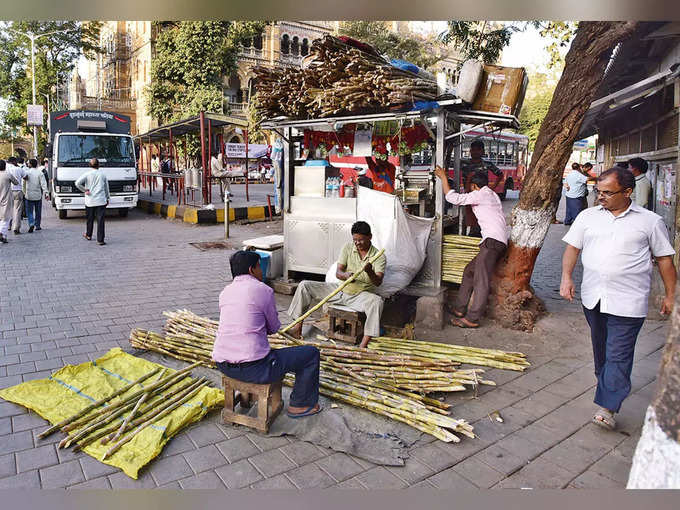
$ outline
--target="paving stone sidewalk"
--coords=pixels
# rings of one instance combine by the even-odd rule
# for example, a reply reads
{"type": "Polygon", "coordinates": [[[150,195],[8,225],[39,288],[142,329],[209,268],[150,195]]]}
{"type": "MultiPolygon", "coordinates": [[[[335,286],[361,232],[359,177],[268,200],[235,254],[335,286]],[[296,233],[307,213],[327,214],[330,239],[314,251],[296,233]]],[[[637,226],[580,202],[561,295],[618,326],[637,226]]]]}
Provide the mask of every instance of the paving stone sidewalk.
{"type": "MultiPolygon", "coordinates": [[[[567,227],[554,225],[537,264],[533,285],[550,310],[533,333],[508,332],[489,324],[479,330],[418,331],[421,338],[527,352],[533,366],[524,373],[488,369],[486,376],[498,385],[450,396],[454,415],[472,421],[479,438],[449,445],[425,436],[409,451],[411,456],[403,467],[384,467],[288,437],[266,437],[244,428],[221,425],[218,411],[180,433],[168,443],[160,456],[143,469],[137,481],[81,453],[56,449],[60,433],[41,441],[36,435],[46,427],[45,420],[19,406],[0,400],[0,488],[302,488],[325,487],[370,488],[415,487],[452,488],[558,487],[595,488],[624,487],[646,408],[652,396],[667,326],[661,322],[647,321],[640,335],[633,372],[633,391],[619,415],[620,430],[611,434],[590,423],[595,382],[586,324],[579,306],[558,300],[560,239],[567,227]],[[498,409],[505,422],[493,421],[487,416],[498,409]]],[[[58,220],[49,206],[44,209],[43,231],[11,236],[9,244],[1,246],[0,287],[0,388],[43,377],[60,367],[95,359],[114,347],[130,348],[126,338],[133,327],[161,330],[163,310],[185,308],[216,319],[218,294],[230,279],[226,251],[200,251],[188,243],[221,239],[223,226],[196,226],[155,218],[134,210],[127,218],[107,217],[107,246],[83,240],[84,216],[58,220]]],[[[280,221],[232,227],[234,247],[243,239],[281,232],[280,221]]],[[[276,296],[283,321],[290,297],[276,296]]]]}

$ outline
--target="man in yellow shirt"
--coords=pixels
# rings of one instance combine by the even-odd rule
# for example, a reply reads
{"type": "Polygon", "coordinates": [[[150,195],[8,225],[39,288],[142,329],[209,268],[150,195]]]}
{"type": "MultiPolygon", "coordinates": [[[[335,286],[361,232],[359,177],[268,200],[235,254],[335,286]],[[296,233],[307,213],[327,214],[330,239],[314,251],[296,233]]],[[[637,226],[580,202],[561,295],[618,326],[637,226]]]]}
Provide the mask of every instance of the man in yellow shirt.
{"type": "MultiPolygon", "coordinates": [[[[328,301],[328,304],[345,306],[355,311],[366,313],[366,320],[361,347],[366,347],[372,337],[379,336],[380,332],[380,317],[384,302],[382,297],[375,293],[376,288],[382,284],[386,262],[386,258],[383,254],[374,264],[368,264],[364,272],[328,301]]],[[[346,280],[356,272],[360,270],[365,261],[377,255],[378,251],[371,243],[372,236],[369,224],[359,220],[351,226],[352,242],[345,245],[342,250],[337,263],[336,277],[340,280],[346,280]]],[[[291,317],[298,318],[311,306],[327,296],[337,288],[336,284],[303,280],[299,285],[294,296],[288,312],[291,317]]],[[[299,336],[302,330],[301,322],[291,332],[294,336],[299,336]]]]}

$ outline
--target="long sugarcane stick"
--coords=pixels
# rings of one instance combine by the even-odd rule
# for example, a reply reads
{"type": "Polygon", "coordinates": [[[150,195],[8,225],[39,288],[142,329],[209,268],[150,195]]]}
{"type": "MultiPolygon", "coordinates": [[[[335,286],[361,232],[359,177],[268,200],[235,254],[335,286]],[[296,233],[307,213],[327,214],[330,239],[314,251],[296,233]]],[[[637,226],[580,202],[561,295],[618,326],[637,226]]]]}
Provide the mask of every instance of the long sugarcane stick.
{"type": "Polygon", "coordinates": [[[332,292],[324,298],[316,305],[311,308],[294,321],[280,330],[280,333],[285,333],[297,324],[301,322],[331,299],[333,297],[344,289],[347,285],[355,280],[358,276],[364,272],[368,264],[372,264],[384,254],[384,249],[381,249],[374,257],[366,261],[361,268],[341,284],[332,292]]]}
{"type": "Polygon", "coordinates": [[[102,460],[104,460],[114,453],[155,421],[160,419],[168,414],[178,407],[192,398],[206,385],[210,382],[204,379],[198,386],[185,396],[176,402],[153,414],[143,423],[136,428],[133,432],[123,438],[109,449],[103,456],[102,460]]]}
{"type": "MultiPolygon", "coordinates": [[[[125,419],[116,433],[116,435],[111,439],[114,441],[121,435],[123,431],[131,420],[135,415],[139,408],[144,402],[152,393],[148,391],[141,396],[130,413],[125,419]]],[[[156,380],[160,380],[162,376],[166,369],[163,369],[156,380]]]]}
{"type": "Polygon", "coordinates": [[[136,380],[123,387],[109,395],[87,406],[73,415],[50,427],[38,435],[39,438],[43,438],[83,416],[92,410],[104,404],[115,397],[127,391],[131,388],[157,373],[162,368],[159,367],[145,374],[136,380]]]}
{"type": "MultiPolygon", "coordinates": [[[[128,404],[132,400],[139,397],[145,392],[151,390],[156,391],[168,386],[171,381],[177,382],[185,377],[187,373],[202,363],[196,362],[189,366],[175,372],[145,388],[138,391],[118,402],[112,404],[107,408],[103,409],[91,416],[86,416],[73,423],[70,423],[62,427],[62,431],[66,432],[77,428],[83,424],[88,422],[97,417],[112,412],[112,410],[128,404]]],[[[163,367],[159,367],[154,373],[162,368],[163,367]]]]}

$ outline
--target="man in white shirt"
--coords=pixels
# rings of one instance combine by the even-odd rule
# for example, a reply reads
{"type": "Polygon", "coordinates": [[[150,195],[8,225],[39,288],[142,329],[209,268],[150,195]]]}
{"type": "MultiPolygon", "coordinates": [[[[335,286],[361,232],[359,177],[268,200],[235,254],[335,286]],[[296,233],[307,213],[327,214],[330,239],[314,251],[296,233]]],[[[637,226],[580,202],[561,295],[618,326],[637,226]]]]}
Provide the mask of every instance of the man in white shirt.
{"type": "Polygon", "coordinates": [[[28,232],[31,233],[35,230],[41,230],[41,221],[42,203],[43,193],[47,199],[47,183],[44,174],[38,167],[38,163],[36,159],[30,159],[27,174],[27,178],[24,182],[25,188],[26,207],[29,226],[28,232]]]}
{"type": "Polygon", "coordinates": [[[566,211],[564,225],[571,225],[577,216],[587,205],[586,201],[587,191],[587,182],[588,178],[581,169],[581,166],[577,163],[572,163],[572,170],[567,176],[565,186],[566,190],[565,194],[566,198],[566,211]]]}
{"type": "Polygon", "coordinates": [[[638,157],[632,159],[628,162],[629,168],[635,177],[635,190],[632,198],[637,205],[651,210],[650,204],[651,184],[646,175],[648,168],[648,163],[643,159],[638,157]]]}
{"type": "Polygon", "coordinates": [[[230,179],[227,171],[224,166],[223,159],[223,153],[219,153],[211,156],[211,175],[216,178],[220,179],[221,190],[221,194],[231,198],[232,195],[230,185],[230,179]]]}
{"type": "Polygon", "coordinates": [[[105,210],[109,203],[110,197],[108,182],[107,178],[99,168],[99,162],[96,158],[92,158],[89,163],[92,169],[81,176],[75,183],[76,187],[82,191],[85,195],[86,214],[87,218],[85,238],[89,241],[92,237],[94,220],[97,219],[97,238],[98,244],[102,246],[106,244],[104,240],[105,236],[105,210]]]}
{"type": "Polygon", "coordinates": [[[23,181],[27,176],[26,169],[18,164],[18,160],[14,157],[10,157],[7,161],[7,170],[18,182],[18,184],[12,184],[13,206],[12,225],[12,229],[15,235],[21,234],[20,230],[24,203],[23,185],[23,181]]]}
{"type": "Polygon", "coordinates": [[[584,313],[591,330],[595,370],[598,381],[594,402],[601,407],[593,418],[594,423],[608,429],[615,429],[614,414],[620,410],[621,404],[632,388],[630,379],[637,336],[647,315],[652,273],[652,256],[656,260],[665,288],[665,295],[660,312],[668,315],[673,308],[676,279],[676,272],[673,261],[674,250],[669,241],[666,227],[660,216],[637,205],[630,198],[635,186],[635,180],[631,172],[618,166],[602,173],[597,181],[598,205],[583,211],[577,218],[563,240],[567,243],[562,262],[561,296],[571,301],[576,294],[572,274],[581,251],[584,270],[581,292],[584,313]]]}

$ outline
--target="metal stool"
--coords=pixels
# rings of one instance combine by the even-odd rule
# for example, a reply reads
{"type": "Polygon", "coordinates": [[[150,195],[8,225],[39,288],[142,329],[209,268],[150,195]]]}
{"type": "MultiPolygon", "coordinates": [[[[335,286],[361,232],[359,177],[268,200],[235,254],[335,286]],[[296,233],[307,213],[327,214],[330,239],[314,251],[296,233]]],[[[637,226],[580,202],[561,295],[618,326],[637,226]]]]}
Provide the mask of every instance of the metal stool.
{"type": "Polygon", "coordinates": [[[244,382],[224,376],[222,380],[225,394],[225,402],[222,417],[223,423],[228,424],[232,423],[244,425],[253,428],[267,434],[271,424],[283,408],[281,389],[283,385],[281,381],[268,384],[257,384],[244,382]],[[241,400],[242,407],[249,407],[254,397],[257,397],[258,417],[252,417],[234,412],[235,405],[241,400]],[[240,391],[240,400],[235,397],[235,391],[240,391]]]}
{"type": "Polygon", "coordinates": [[[353,344],[357,344],[362,340],[364,333],[364,327],[366,316],[364,312],[357,312],[347,307],[335,305],[330,305],[327,310],[329,317],[329,328],[327,334],[328,338],[334,339],[353,344]]]}

